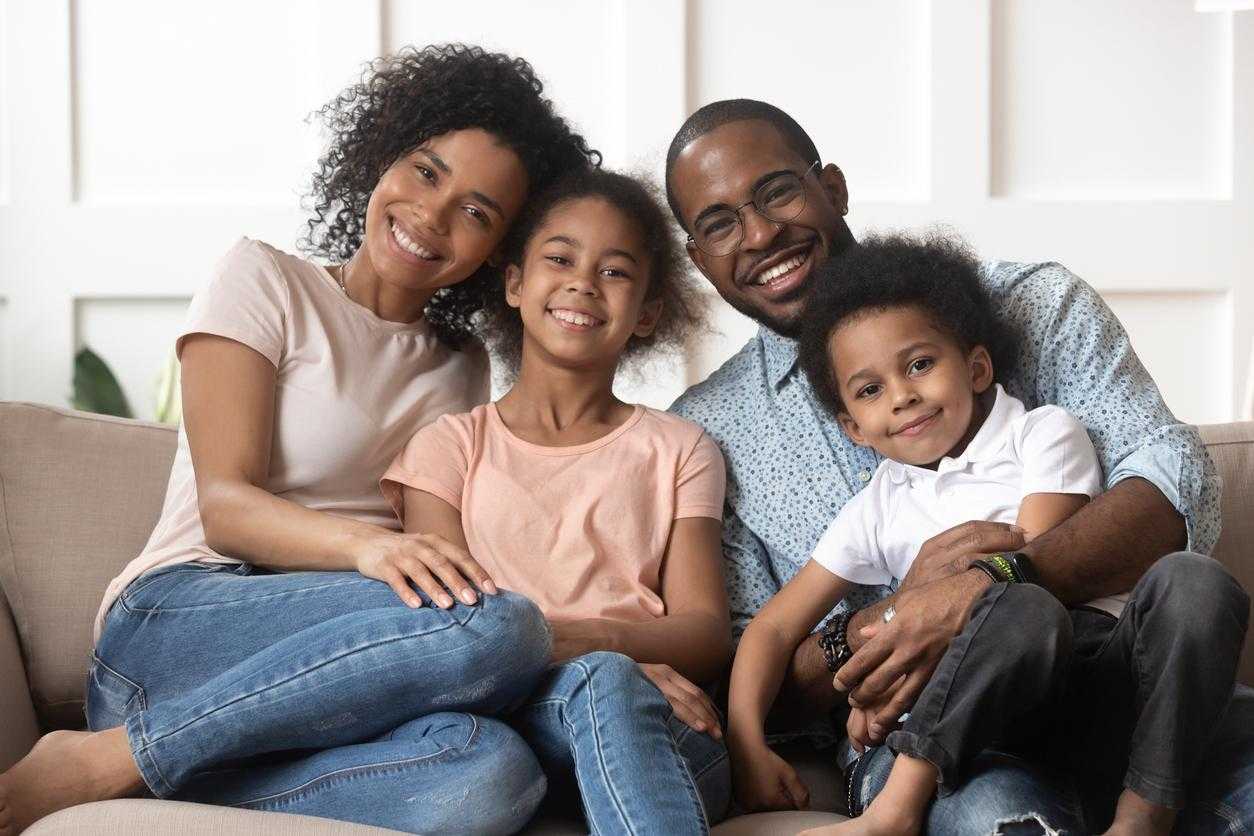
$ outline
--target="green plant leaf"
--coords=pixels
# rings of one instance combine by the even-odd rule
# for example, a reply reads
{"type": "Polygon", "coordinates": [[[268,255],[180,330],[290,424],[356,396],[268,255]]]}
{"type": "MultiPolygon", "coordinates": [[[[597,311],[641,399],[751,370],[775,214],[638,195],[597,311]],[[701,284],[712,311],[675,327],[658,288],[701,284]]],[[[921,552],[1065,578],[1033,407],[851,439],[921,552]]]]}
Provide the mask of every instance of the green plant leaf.
{"type": "Polygon", "coordinates": [[[176,426],[180,423],[182,414],[181,409],[180,366],[176,351],[172,347],[160,373],[157,385],[155,407],[155,416],[157,421],[176,426]]]}
{"type": "Polygon", "coordinates": [[[103,360],[88,348],[83,347],[74,358],[73,392],[72,403],[76,409],[127,418],[133,417],[129,404],[115,376],[103,360]]]}

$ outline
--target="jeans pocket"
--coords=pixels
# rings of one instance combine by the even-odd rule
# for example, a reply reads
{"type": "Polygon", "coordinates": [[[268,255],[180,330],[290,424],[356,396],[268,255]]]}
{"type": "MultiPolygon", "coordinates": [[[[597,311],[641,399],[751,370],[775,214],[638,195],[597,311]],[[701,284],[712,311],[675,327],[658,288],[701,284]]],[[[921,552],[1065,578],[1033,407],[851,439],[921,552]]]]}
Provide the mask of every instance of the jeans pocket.
{"type": "Polygon", "coordinates": [[[144,691],[141,686],[111,668],[93,653],[88,679],[86,706],[88,728],[94,731],[112,728],[122,725],[130,715],[146,707],[144,691]]]}

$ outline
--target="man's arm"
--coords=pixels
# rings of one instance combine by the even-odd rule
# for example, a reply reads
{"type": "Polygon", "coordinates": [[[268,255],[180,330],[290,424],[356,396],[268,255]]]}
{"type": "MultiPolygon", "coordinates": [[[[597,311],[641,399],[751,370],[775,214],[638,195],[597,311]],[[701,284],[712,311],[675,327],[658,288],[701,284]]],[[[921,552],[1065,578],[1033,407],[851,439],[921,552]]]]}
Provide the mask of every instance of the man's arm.
{"type": "Polygon", "coordinates": [[[905,675],[936,664],[983,586],[965,568],[976,554],[1016,549],[1030,556],[1043,584],[1067,604],[1128,590],[1157,558],[1184,547],[1208,552],[1219,535],[1218,484],[1212,464],[1194,429],[1177,423],[1133,350],[1120,324],[1094,290],[1057,265],[1046,265],[1011,281],[1002,301],[1007,317],[1018,317],[1025,354],[1015,379],[1027,382],[1021,388],[1039,401],[1061,405],[1086,425],[1103,466],[1109,490],[1061,525],[1026,546],[958,549],[915,564],[930,581],[915,585],[904,582],[895,602],[899,614],[909,608],[938,608],[965,613],[959,623],[950,618],[916,626],[914,619],[895,619],[891,625],[876,625],[880,611],[861,613],[851,621],[851,639],[866,643],[839,675],[859,704],[881,706],[876,717],[885,723],[911,704],[918,692],[902,688],[887,702],[884,695],[905,675]]]}

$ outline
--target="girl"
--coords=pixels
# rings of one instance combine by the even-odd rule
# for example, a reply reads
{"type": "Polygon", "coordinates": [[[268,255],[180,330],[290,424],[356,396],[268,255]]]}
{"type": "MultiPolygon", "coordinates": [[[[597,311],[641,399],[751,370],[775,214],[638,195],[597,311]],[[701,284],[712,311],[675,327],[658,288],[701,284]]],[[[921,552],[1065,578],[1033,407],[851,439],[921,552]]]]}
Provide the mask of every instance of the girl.
{"type": "Polygon", "coordinates": [[[378,479],[409,436],[444,413],[464,411],[488,396],[488,369],[473,320],[499,276],[491,261],[529,193],[544,189],[557,175],[599,159],[553,110],[529,64],[511,57],[455,45],[406,50],[380,61],[322,111],[333,138],[316,175],[308,249],[330,268],[246,238],[234,247],[193,302],[177,345],[182,365],[184,423],[161,517],[144,551],[110,586],[101,607],[87,697],[90,733],[54,732],[0,779],[0,833],[19,831],[44,815],[74,804],[136,794],[324,816],[415,832],[494,833],[518,829],[531,817],[543,792],[544,774],[516,732],[484,716],[515,707],[547,666],[550,647],[540,612],[520,596],[498,594],[468,554],[433,536],[403,533],[377,488],[378,479]],[[417,606],[444,593],[429,581],[434,571],[451,586],[464,574],[478,579],[485,598],[466,592],[455,609],[417,606]],[[517,799],[514,805],[485,801],[470,788],[489,785],[517,799]],[[480,675],[487,668],[509,674],[488,683],[480,675]],[[448,786],[468,790],[449,799],[448,786]]]}
{"type": "MultiPolygon", "coordinates": [[[[593,833],[702,834],[726,812],[730,776],[717,715],[710,700],[691,682],[711,682],[731,657],[729,617],[721,573],[720,530],[725,476],[721,453],[698,426],[666,413],[620,401],[611,389],[624,354],[680,339],[693,320],[689,288],[683,282],[679,251],[662,208],[639,183],[617,174],[591,170],[570,176],[534,203],[510,247],[503,302],[496,315],[499,351],[518,366],[517,380],[500,401],[444,418],[419,431],[383,477],[383,489],[408,531],[436,534],[471,554],[496,584],[534,599],[552,627],[554,664],[511,719],[557,786],[576,784],[593,833]]],[[[484,683],[509,674],[494,667],[483,670],[484,683]]]]}

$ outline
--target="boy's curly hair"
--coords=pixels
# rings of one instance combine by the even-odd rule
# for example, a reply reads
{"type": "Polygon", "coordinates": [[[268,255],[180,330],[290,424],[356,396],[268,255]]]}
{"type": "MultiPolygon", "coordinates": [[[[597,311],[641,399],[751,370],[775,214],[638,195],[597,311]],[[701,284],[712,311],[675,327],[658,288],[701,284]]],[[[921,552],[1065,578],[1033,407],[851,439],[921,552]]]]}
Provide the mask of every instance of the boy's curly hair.
{"type": "MultiPolygon", "coordinates": [[[[665,209],[654,189],[638,179],[602,169],[586,169],[567,174],[530,202],[511,230],[505,247],[506,263],[522,267],[530,239],[554,209],[567,202],[584,198],[599,198],[613,206],[639,226],[649,258],[647,300],[661,299],[661,314],[655,329],[648,337],[630,337],[623,358],[633,358],[654,347],[675,348],[681,346],[702,321],[699,297],[686,272],[686,259],[665,209]]],[[[523,337],[523,323],[518,310],[507,304],[502,283],[497,289],[486,309],[488,323],[484,330],[496,355],[515,373],[520,366],[523,337]]]]}
{"type": "MultiPolygon", "coordinates": [[[[457,130],[477,128],[491,133],[518,155],[527,173],[529,195],[546,189],[561,173],[600,165],[601,157],[555,111],[531,65],[525,60],[463,44],[442,44],[419,48],[407,47],[367,64],[360,80],[316,112],[331,134],[330,146],[319,161],[312,185],[312,214],[300,246],[308,255],[344,262],[362,245],[367,205],[376,183],[389,166],[430,138],[457,130]]],[[[455,349],[476,333],[473,318],[500,284],[497,269],[486,264],[463,282],[436,292],[424,311],[435,336],[455,349]]]]}
{"type": "Polygon", "coordinates": [[[827,348],[833,333],[842,325],[867,312],[909,306],[922,310],[939,330],[953,337],[967,352],[979,344],[988,349],[996,376],[1007,372],[1015,361],[1018,347],[1011,334],[994,316],[990,300],[981,284],[979,264],[963,240],[934,231],[918,238],[903,234],[871,235],[820,266],[807,301],[799,341],[799,362],[811,386],[826,410],[834,416],[845,410],[827,348]]]}

